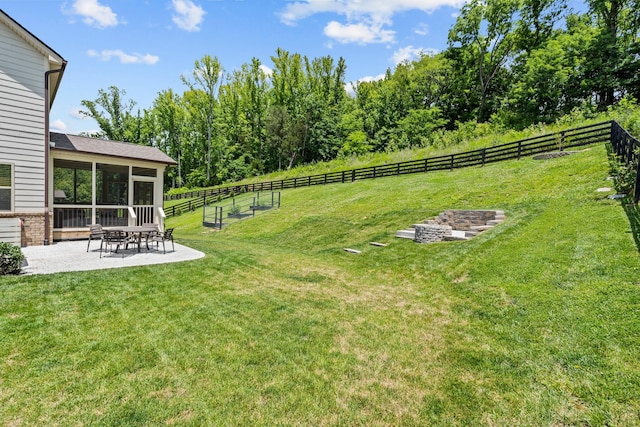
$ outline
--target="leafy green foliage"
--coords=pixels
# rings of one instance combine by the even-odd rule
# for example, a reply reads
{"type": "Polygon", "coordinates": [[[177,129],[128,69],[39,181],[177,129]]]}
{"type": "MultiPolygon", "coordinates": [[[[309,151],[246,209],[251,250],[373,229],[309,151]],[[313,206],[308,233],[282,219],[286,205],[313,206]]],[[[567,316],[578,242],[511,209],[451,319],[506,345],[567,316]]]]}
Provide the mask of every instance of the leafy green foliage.
{"type": "Polygon", "coordinates": [[[439,53],[424,52],[414,59],[401,62],[378,78],[345,84],[346,61],[328,56],[313,58],[277,47],[268,67],[255,58],[227,74],[217,58],[207,55],[196,61],[191,79],[182,78],[188,89],[181,95],[161,90],[151,110],[132,115],[133,102],[123,101],[124,91],[113,87],[100,92],[96,101],[83,101],[89,115],[97,119],[105,136],[159,146],[179,163],[167,175],[172,186],[216,185],[277,171],[283,172],[319,162],[417,148],[442,147],[465,143],[467,136],[493,129],[521,131],[540,124],[547,125],[577,117],[605,113],[611,107],[640,95],[638,69],[640,46],[637,35],[640,27],[638,0],[588,0],[588,13],[573,13],[565,0],[475,0],[465,3],[454,25],[450,28],[447,49],[439,53]],[[199,174],[189,177],[194,170],[205,171],[204,183],[199,174]],[[468,129],[475,126],[484,127],[478,133],[468,129]]]}
{"type": "Polygon", "coordinates": [[[19,274],[22,268],[22,264],[25,258],[24,255],[19,247],[7,242],[0,242],[0,275],[19,274]]]}

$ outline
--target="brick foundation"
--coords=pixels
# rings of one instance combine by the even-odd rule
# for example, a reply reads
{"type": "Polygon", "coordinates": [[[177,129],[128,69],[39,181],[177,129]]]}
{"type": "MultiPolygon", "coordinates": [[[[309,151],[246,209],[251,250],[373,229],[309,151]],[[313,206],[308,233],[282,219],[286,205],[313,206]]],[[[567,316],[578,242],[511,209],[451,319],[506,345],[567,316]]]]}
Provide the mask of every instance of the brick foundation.
{"type": "MultiPolygon", "coordinates": [[[[43,245],[45,240],[44,233],[45,232],[44,213],[0,213],[0,218],[22,218],[21,246],[34,246],[43,245]]],[[[49,215],[50,226],[49,229],[49,243],[53,244],[53,214],[52,211],[49,215]]]]}

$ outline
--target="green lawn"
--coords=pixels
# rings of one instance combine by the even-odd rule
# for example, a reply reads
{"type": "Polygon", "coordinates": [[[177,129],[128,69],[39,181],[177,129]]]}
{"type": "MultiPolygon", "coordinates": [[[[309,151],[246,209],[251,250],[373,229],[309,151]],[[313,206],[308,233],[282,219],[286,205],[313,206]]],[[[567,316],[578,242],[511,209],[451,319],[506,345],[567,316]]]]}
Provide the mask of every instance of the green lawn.
{"type": "Polygon", "coordinates": [[[546,162],[529,159],[460,170],[283,191],[281,207],[217,232],[201,227],[201,211],[170,219],[178,241],[207,253],[205,259],[181,264],[43,276],[0,278],[0,425],[238,425],[489,426],[640,425],[640,261],[635,239],[636,210],[595,190],[610,186],[605,147],[599,146],[546,162]],[[451,208],[503,209],[507,221],[469,241],[422,245],[393,237],[396,231],[451,208]],[[371,240],[390,244],[383,248],[367,245],[371,240]],[[363,251],[357,255],[342,251],[345,246],[363,251]]]}

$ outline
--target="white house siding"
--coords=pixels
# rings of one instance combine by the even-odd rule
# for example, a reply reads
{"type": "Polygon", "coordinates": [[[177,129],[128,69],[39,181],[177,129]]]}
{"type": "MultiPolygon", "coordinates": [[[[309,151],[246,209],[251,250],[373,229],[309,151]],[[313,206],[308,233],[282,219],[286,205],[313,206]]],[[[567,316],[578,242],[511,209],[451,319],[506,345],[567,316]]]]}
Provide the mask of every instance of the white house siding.
{"type": "Polygon", "coordinates": [[[0,162],[14,164],[14,190],[13,211],[19,213],[42,213],[44,204],[44,76],[49,63],[45,57],[5,25],[0,23],[0,162]]]}

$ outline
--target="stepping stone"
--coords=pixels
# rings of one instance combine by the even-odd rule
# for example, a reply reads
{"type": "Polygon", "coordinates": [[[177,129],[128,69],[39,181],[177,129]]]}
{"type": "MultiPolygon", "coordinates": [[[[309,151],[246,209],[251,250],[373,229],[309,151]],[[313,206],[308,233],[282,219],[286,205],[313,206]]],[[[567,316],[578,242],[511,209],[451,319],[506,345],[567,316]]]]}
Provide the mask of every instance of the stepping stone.
{"type": "Polygon", "coordinates": [[[465,241],[470,239],[470,237],[462,236],[445,236],[444,239],[444,241],[465,241]]]}
{"type": "Polygon", "coordinates": [[[595,191],[600,192],[608,192],[612,191],[612,188],[606,187],[601,187],[603,188],[599,188],[595,191]]]}
{"type": "Polygon", "coordinates": [[[380,247],[384,247],[388,246],[387,244],[376,242],[370,242],[369,244],[373,246],[380,247]]]}
{"type": "Polygon", "coordinates": [[[451,237],[456,238],[454,239],[465,238],[466,236],[466,234],[464,230],[452,230],[451,235],[451,237]]]}
{"type": "Polygon", "coordinates": [[[359,254],[361,253],[361,251],[354,249],[348,248],[344,248],[345,251],[350,253],[359,254]]]}
{"type": "Polygon", "coordinates": [[[493,226],[491,225],[486,225],[482,226],[472,226],[470,227],[471,231],[484,231],[493,228],[493,226]]]}
{"type": "Polygon", "coordinates": [[[400,230],[396,232],[396,237],[401,238],[411,239],[411,240],[415,239],[415,230],[400,230]]]}

